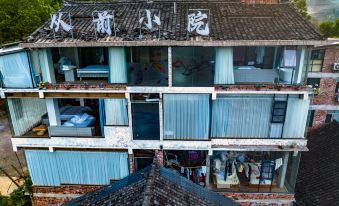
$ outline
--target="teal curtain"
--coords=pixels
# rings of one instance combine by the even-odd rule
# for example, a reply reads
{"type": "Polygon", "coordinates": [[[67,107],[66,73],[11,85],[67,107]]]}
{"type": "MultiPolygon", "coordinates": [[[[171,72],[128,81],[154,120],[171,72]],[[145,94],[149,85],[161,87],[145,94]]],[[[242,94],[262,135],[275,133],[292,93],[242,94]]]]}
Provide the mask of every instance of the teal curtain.
{"type": "Polygon", "coordinates": [[[0,57],[0,69],[3,87],[12,88],[33,88],[32,79],[30,68],[30,65],[28,57],[27,52],[17,52],[19,53],[14,53],[1,56],[0,57]]]}
{"type": "Polygon", "coordinates": [[[209,138],[210,106],[210,98],[209,94],[163,94],[164,122],[164,139],[182,139],[203,140],[209,138]]]}
{"type": "Polygon", "coordinates": [[[26,150],[25,152],[28,168],[34,185],[49,186],[58,186],[61,184],[80,184],[101,185],[105,185],[109,184],[111,179],[118,180],[123,178],[129,175],[128,158],[127,152],[91,152],[69,151],[57,151],[53,152],[38,150],[26,150]]]}
{"type": "Polygon", "coordinates": [[[233,63],[233,48],[229,47],[218,47],[220,48],[216,48],[216,56],[215,69],[214,80],[214,84],[234,84],[234,80],[233,63]]]}
{"type": "Polygon", "coordinates": [[[125,49],[122,47],[112,47],[108,49],[109,55],[109,60],[110,76],[109,81],[110,79],[110,83],[120,83],[124,84],[127,83],[127,73],[126,58],[125,49]]]}
{"type": "Polygon", "coordinates": [[[305,135],[305,130],[307,119],[308,112],[310,104],[310,100],[306,100],[300,99],[298,95],[289,95],[287,106],[286,116],[283,131],[283,138],[303,138],[305,135]]]}
{"type": "Polygon", "coordinates": [[[272,96],[225,96],[219,97],[213,101],[212,112],[211,137],[217,137],[221,138],[223,137],[246,138],[265,138],[269,137],[269,131],[271,116],[271,112],[273,100],[272,96]]]}
{"type": "Polygon", "coordinates": [[[105,125],[128,125],[128,119],[127,100],[124,98],[117,98],[115,99],[106,99],[104,100],[105,108],[105,125]]]}

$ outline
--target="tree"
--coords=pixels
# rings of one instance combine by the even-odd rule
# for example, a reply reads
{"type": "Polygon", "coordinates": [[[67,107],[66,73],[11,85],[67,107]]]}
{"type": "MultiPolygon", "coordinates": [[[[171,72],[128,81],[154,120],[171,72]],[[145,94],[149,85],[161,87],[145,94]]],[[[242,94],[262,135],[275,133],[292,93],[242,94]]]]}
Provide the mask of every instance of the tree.
{"type": "Polygon", "coordinates": [[[308,20],[312,19],[310,18],[312,17],[308,14],[307,9],[307,4],[306,0],[292,0],[292,2],[294,6],[300,14],[306,18],[308,20]]]}
{"type": "Polygon", "coordinates": [[[30,34],[45,22],[49,18],[51,13],[55,12],[60,6],[63,0],[0,0],[0,45],[6,43],[15,41],[19,41],[30,34]]]}
{"type": "Polygon", "coordinates": [[[335,20],[337,21],[331,22],[323,22],[319,24],[318,28],[319,32],[323,34],[326,37],[339,37],[339,19],[335,20]]]}

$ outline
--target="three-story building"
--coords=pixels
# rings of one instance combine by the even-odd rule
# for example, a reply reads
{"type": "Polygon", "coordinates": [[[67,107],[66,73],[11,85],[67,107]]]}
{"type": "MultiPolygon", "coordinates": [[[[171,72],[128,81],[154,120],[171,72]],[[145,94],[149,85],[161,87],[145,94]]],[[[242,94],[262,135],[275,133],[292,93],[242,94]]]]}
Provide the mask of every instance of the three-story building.
{"type": "Polygon", "coordinates": [[[289,4],[271,1],[153,1],[130,1],[111,3],[84,3],[68,2],[43,25],[18,47],[12,46],[1,49],[0,66],[2,81],[1,97],[7,99],[12,133],[13,151],[24,150],[29,172],[32,178],[36,204],[56,204],[95,188],[123,178],[151,163],[154,155],[163,160],[164,166],[171,168],[194,182],[245,204],[253,202],[265,204],[270,203],[290,204],[294,199],[293,194],[301,152],[307,151],[305,135],[307,117],[313,90],[305,86],[311,47],[324,43],[321,35],[289,4]]]}

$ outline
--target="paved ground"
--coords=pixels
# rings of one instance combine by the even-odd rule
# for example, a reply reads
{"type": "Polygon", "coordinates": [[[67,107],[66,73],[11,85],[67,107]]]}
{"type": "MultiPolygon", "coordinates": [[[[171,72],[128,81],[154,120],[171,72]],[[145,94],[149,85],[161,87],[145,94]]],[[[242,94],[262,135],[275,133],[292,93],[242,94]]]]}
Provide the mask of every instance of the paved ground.
{"type": "MultiPolygon", "coordinates": [[[[17,172],[13,169],[12,165],[18,169],[20,171],[22,170],[13,150],[11,142],[11,135],[9,127],[8,119],[7,118],[6,113],[3,108],[3,104],[4,103],[0,102],[0,167],[3,169],[8,173],[14,178],[18,176],[17,172]]],[[[0,171],[0,191],[3,195],[7,193],[9,187],[12,187],[10,183],[11,183],[7,177],[0,171]]],[[[25,171],[25,163],[23,154],[22,150],[17,153],[25,171]]]]}

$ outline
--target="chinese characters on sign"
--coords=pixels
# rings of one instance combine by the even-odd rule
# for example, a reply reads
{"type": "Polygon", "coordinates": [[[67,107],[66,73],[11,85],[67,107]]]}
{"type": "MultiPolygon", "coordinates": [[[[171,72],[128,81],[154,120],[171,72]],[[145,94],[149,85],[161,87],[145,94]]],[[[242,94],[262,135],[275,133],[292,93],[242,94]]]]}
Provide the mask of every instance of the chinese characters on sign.
{"type": "Polygon", "coordinates": [[[143,11],[140,11],[139,14],[139,22],[142,26],[144,25],[149,30],[153,29],[153,25],[155,24],[155,26],[160,26],[161,24],[159,14],[158,16],[154,13],[151,12],[151,10],[147,10],[147,9],[143,11]],[[152,19],[152,15],[153,13],[153,17],[152,19]]]}
{"type": "Polygon", "coordinates": [[[114,15],[114,11],[96,11],[92,13],[93,21],[94,25],[95,23],[96,25],[95,31],[102,34],[108,34],[110,37],[112,34],[112,24],[113,26],[114,35],[116,34],[115,29],[114,15]]]}
{"type": "MultiPolygon", "coordinates": [[[[58,13],[51,15],[51,20],[50,29],[52,29],[54,33],[54,38],[57,31],[58,33],[60,29],[60,25],[62,27],[63,31],[68,32],[70,32],[73,28],[73,27],[71,23],[71,18],[69,13],[59,12],[58,13]],[[64,14],[68,14],[68,24],[62,19],[63,15],[64,14]]],[[[73,37],[73,32],[72,35],[73,37]]]]}
{"type": "Polygon", "coordinates": [[[143,39],[143,32],[146,31],[148,32],[145,32],[151,34],[149,33],[157,32],[157,35],[159,39],[160,37],[160,27],[161,23],[160,16],[160,11],[156,10],[143,9],[145,10],[139,10],[139,18],[140,30],[140,34],[139,38],[142,39],[143,39]]]}
{"type": "Polygon", "coordinates": [[[209,18],[208,20],[209,14],[209,10],[188,10],[193,13],[189,13],[188,15],[187,30],[189,33],[193,33],[204,36],[208,36],[210,31],[209,30],[209,18]],[[207,13],[202,13],[205,12],[207,13]]]}
{"type": "MultiPolygon", "coordinates": [[[[190,34],[205,36],[209,36],[210,31],[209,26],[210,11],[207,9],[189,9],[187,17],[187,35],[190,34]]],[[[144,35],[149,35],[153,38],[155,37],[155,33],[160,39],[160,25],[161,27],[160,11],[152,9],[143,9],[139,11],[139,16],[138,20],[140,27],[140,39],[144,39],[144,35]]],[[[92,11],[92,22],[94,26],[95,37],[97,38],[98,34],[100,34],[112,36],[112,35],[116,36],[116,27],[114,15],[114,11],[110,10],[104,11],[92,11]]],[[[71,20],[71,15],[67,12],[58,12],[52,15],[51,14],[51,19],[50,28],[54,34],[54,39],[56,32],[69,32],[73,35],[73,28],[71,20]]]]}

